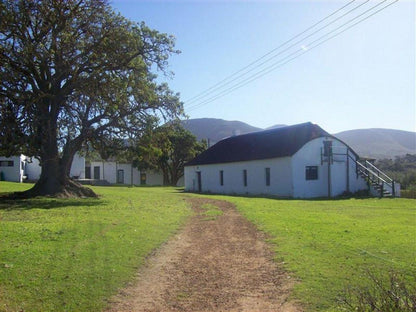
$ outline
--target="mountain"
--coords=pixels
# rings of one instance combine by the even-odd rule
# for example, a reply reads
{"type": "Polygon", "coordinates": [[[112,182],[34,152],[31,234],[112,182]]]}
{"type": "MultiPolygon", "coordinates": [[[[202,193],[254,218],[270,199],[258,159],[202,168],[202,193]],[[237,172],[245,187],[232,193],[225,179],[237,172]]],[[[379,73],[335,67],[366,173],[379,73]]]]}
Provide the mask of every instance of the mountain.
{"type": "Polygon", "coordinates": [[[258,131],[263,129],[254,127],[247,124],[243,122],[237,121],[228,121],[220,119],[208,118],[201,118],[199,119],[191,119],[182,121],[183,126],[197,137],[198,140],[204,139],[209,140],[211,145],[225,138],[230,136],[248,133],[258,131]]]}
{"type": "MultiPolygon", "coordinates": [[[[408,154],[416,154],[416,133],[407,131],[388,129],[361,129],[345,131],[333,135],[346,143],[361,156],[372,157],[377,159],[388,158],[393,158],[396,156],[408,154]]],[[[222,139],[230,136],[263,130],[239,121],[229,121],[220,119],[208,118],[201,118],[199,119],[190,119],[182,122],[185,128],[192,132],[196,136],[198,140],[205,139],[210,139],[210,146],[222,139]]],[[[286,125],[278,124],[267,129],[285,126],[286,125]]]]}
{"type": "Polygon", "coordinates": [[[399,130],[374,128],[376,129],[361,129],[345,131],[335,134],[335,136],[345,142],[361,156],[366,156],[379,159],[386,158],[393,158],[396,156],[408,154],[416,154],[416,132],[411,132],[399,130]]]}

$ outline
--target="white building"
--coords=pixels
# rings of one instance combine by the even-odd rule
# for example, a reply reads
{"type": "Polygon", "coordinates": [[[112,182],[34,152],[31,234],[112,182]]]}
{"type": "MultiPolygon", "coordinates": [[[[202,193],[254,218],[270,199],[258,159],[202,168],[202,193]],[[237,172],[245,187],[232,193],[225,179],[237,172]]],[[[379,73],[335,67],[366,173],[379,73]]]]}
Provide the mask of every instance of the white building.
{"type": "Polygon", "coordinates": [[[123,163],[115,161],[96,161],[87,162],[85,169],[86,179],[101,180],[105,180],[111,184],[142,185],[163,185],[163,177],[160,173],[152,171],[145,172],[141,172],[136,168],[133,167],[131,163],[123,163]]]}
{"type": "MultiPolygon", "coordinates": [[[[114,161],[109,161],[97,160],[95,161],[87,162],[85,168],[85,178],[95,180],[104,180],[111,184],[141,185],[158,186],[163,185],[163,177],[162,173],[153,170],[141,171],[134,167],[133,167],[131,163],[125,163],[114,161]]],[[[178,182],[177,186],[184,186],[183,178],[181,178],[178,182]]]]}
{"type": "MultiPolygon", "coordinates": [[[[334,197],[346,193],[352,193],[362,190],[369,190],[369,184],[364,176],[372,176],[369,169],[359,162],[359,156],[346,144],[311,122],[297,125],[262,131],[227,138],[217,143],[185,165],[185,191],[228,194],[267,195],[282,197],[307,198],[320,197],[334,197]]],[[[384,191],[388,190],[387,182],[384,186],[384,191]]]]}
{"type": "MultiPolygon", "coordinates": [[[[14,182],[22,182],[26,179],[32,181],[39,180],[41,172],[41,167],[39,164],[39,160],[34,157],[28,157],[24,155],[20,155],[16,156],[6,157],[0,156],[0,179],[2,180],[14,182]]],[[[82,179],[85,178],[85,158],[77,154],[75,154],[71,167],[70,172],[70,177],[78,178],[82,179]]]]}
{"type": "Polygon", "coordinates": [[[22,182],[24,178],[26,162],[26,156],[22,155],[17,156],[5,157],[0,156],[0,180],[15,182],[22,182]]]}
{"type": "MultiPolygon", "coordinates": [[[[133,167],[131,163],[123,163],[115,161],[96,161],[86,162],[85,158],[76,153],[71,166],[70,175],[71,178],[82,180],[93,180],[93,183],[100,184],[99,180],[109,184],[143,185],[158,186],[163,185],[163,175],[159,172],[153,170],[141,171],[133,167]]],[[[40,177],[42,167],[39,164],[39,160],[34,157],[21,156],[4,157],[0,156],[0,180],[15,182],[23,182],[24,180],[37,181],[40,177]]],[[[185,181],[181,178],[178,182],[177,186],[183,186],[185,181]]]]}

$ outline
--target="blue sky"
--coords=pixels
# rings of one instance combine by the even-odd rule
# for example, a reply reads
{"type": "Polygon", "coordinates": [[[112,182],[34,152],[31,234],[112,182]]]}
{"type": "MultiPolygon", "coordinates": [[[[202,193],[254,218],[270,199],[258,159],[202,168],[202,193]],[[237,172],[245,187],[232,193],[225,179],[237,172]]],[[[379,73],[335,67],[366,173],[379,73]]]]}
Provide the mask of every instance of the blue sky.
{"type": "MultiPolygon", "coordinates": [[[[387,128],[416,131],[415,90],[415,2],[411,0],[401,0],[312,50],[308,44],[379,3],[377,8],[363,15],[363,17],[393,2],[395,0],[364,0],[302,1],[294,0],[226,1],[210,0],[194,1],[152,1],[112,0],[111,5],[124,16],[137,22],[144,21],[150,28],[176,36],[176,46],[182,53],[171,57],[169,69],[175,73],[174,77],[167,80],[172,90],[180,93],[186,112],[190,118],[208,117],[242,121],[257,127],[265,128],[277,124],[294,124],[309,121],[316,123],[331,133],[360,128],[387,128]],[[345,8],[307,32],[276,51],[281,53],[270,62],[253,68],[260,70],[272,63],[281,60],[290,53],[305,53],[273,71],[246,85],[209,103],[207,101],[232,85],[227,85],[206,97],[190,101],[194,97],[282,44],[345,5],[345,8]],[[319,31],[322,27],[343,14],[347,14],[335,23],[319,31]],[[309,38],[300,40],[314,31],[318,32],[309,38]],[[345,13],[361,4],[351,13],[345,13]]],[[[348,25],[361,20],[357,18],[348,25]]]]}

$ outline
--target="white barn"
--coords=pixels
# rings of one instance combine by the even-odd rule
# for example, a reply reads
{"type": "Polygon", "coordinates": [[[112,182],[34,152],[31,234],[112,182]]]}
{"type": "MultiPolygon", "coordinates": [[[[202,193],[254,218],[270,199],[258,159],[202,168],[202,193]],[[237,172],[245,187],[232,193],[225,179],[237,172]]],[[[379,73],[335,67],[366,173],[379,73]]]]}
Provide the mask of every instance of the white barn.
{"type": "MultiPolygon", "coordinates": [[[[371,170],[359,162],[359,156],[348,145],[325,131],[317,125],[310,123],[303,124],[256,132],[227,138],[219,142],[189,162],[185,166],[185,191],[195,192],[230,194],[265,195],[281,197],[306,198],[323,197],[335,197],[340,195],[369,189],[369,184],[364,175],[371,176],[370,171],[374,172],[376,169],[371,170]]],[[[384,191],[389,187],[385,184],[384,191]]],[[[390,194],[395,194],[391,189],[390,194]]],[[[394,190],[394,181],[392,185],[394,190]]]]}

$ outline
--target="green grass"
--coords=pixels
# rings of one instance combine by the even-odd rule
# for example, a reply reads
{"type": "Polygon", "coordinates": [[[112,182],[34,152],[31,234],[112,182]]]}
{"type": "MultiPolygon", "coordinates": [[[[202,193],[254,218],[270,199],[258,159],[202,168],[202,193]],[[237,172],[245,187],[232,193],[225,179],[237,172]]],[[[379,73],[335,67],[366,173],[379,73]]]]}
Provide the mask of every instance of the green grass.
{"type": "Polygon", "coordinates": [[[203,215],[207,217],[205,218],[203,219],[205,220],[214,220],[219,216],[223,215],[223,211],[221,210],[216,206],[212,204],[206,203],[208,204],[203,204],[201,208],[204,210],[203,215]]]}
{"type": "MultiPolygon", "coordinates": [[[[0,311],[98,311],[104,308],[108,298],[134,276],[137,269],[147,255],[175,232],[191,213],[181,196],[172,188],[93,187],[100,199],[61,199],[45,198],[0,202],[0,311]]],[[[293,295],[311,311],[333,311],[338,309],[338,298],[342,296],[345,289],[366,283],[366,269],[377,275],[388,275],[388,271],[393,270],[407,277],[407,283],[415,283],[416,269],[416,201],[409,199],[288,200],[223,196],[213,196],[234,203],[241,213],[269,235],[276,252],[276,261],[284,264],[285,268],[298,280],[293,295]]],[[[0,193],[27,189],[31,185],[0,182],[0,193]]],[[[207,204],[202,207],[207,218],[216,218],[223,212],[214,205],[207,204]]]]}
{"type": "Polygon", "coordinates": [[[347,287],[366,284],[366,269],[376,274],[388,276],[388,271],[393,270],[402,274],[408,278],[407,283],[415,283],[416,269],[416,201],[407,199],[358,199],[336,200],[278,200],[274,199],[215,196],[215,198],[224,199],[235,204],[240,212],[256,225],[259,229],[268,233],[276,252],[276,261],[284,264],[287,270],[292,273],[299,282],[295,285],[294,294],[310,311],[337,311],[338,301],[347,287]]]}
{"type": "MultiPolygon", "coordinates": [[[[100,195],[100,199],[61,199],[45,198],[0,202],[0,311],[98,311],[104,308],[109,297],[134,277],[137,269],[143,262],[146,256],[175,232],[191,213],[189,208],[181,196],[172,188],[93,187],[94,191],[100,195]]],[[[0,193],[23,190],[32,185],[0,182],[0,193]]]]}

